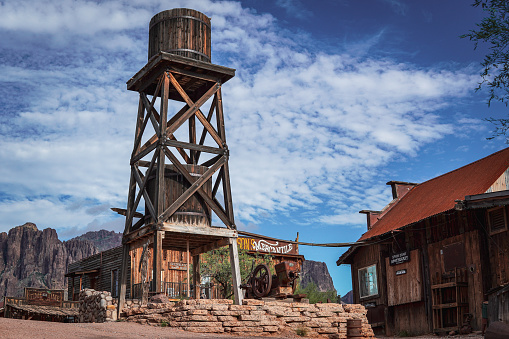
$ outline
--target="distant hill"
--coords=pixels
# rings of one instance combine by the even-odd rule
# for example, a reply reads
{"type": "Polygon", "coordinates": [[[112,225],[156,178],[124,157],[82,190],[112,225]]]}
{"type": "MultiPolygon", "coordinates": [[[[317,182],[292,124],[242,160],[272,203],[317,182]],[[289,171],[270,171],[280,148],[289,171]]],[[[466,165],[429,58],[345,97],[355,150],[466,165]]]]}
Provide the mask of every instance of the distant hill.
{"type": "Polygon", "coordinates": [[[347,304],[353,304],[353,292],[351,289],[346,295],[341,298],[341,301],[347,304]]]}
{"type": "Polygon", "coordinates": [[[304,288],[308,284],[313,281],[317,287],[319,291],[323,292],[332,291],[336,291],[333,284],[333,281],[329,273],[326,263],[317,261],[305,260],[303,264],[302,270],[300,278],[300,286],[304,288]]]}
{"type": "Polygon", "coordinates": [[[56,230],[49,228],[40,231],[34,223],[28,223],[13,228],[7,232],[0,233],[0,296],[6,295],[13,297],[23,297],[24,287],[30,287],[56,289],[65,289],[67,284],[65,276],[68,264],[82,259],[107,249],[121,245],[122,234],[104,230],[93,232],[88,232],[81,236],[65,241],[59,241],[56,230]]]}
{"type": "Polygon", "coordinates": [[[101,252],[111,248],[120,246],[122,243],[122,238],[123,234],[118,232],[103,230],[98,231],[91,231],[84,234],[80,236],[72,238],[78,240],[87,240],[93,243],[99,252],[101,252]]]}

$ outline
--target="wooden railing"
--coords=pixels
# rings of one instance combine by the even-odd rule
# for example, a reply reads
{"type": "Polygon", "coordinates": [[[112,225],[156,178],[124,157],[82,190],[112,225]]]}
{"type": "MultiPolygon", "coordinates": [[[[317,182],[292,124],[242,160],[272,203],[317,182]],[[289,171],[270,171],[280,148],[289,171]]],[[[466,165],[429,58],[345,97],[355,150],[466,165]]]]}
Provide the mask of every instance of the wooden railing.
{"type": "MultiPolygon", "coordinates": [[[[27,299],[21,298],[9,297],[5,297],[4,302],[6,304],[14,305],[19,306],[28,304],[26,300],[27,299]]],[[[79,308],[79,301],[63,301],[56,307],[69,308],[79,308]]]]}

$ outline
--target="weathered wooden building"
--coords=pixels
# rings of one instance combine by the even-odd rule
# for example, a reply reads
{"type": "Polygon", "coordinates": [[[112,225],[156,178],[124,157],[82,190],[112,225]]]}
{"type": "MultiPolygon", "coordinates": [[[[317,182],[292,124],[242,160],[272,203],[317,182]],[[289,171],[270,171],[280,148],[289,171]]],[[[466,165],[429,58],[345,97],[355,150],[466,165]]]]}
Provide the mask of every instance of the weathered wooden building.
{"type": "MultiPolygon", "coordinates": [[[[122,247],[117,247],[80,260],[69,265],[67,274],[68,280],[68,294],[70,300],[77,300],[79,291],[84,288],[90,288],[98,290],[111,292],[113,297],[118,297],[119,291],[119,272],[121,265],[122,247]]],[[[170,298],[179,298],[189,296],[188,291],[192,288],[188,274],[188,263],[192,263],[191,255],[184,251],[180,251],[163,249],[161,278],[164,292],[170,298]]],[[[305,257],[299,254],[298,245],[278,240],[270,240],[254,237],[238,237],[237,242],[239,249],[244,250],[251,254],[267,254],[271,255],[275,264],[285,260],[295,263],[299,270],[305,257]]],[[[130,262],[126,287],[126,297],[131,298],[141,298],[143,280],[150,284],[153,276],[148,276],[147,272],[143,273],[143,262],[146,257],[146,268],[151,267],[153,260],[152,254],[153,248],[152,244],[148,243],[145,251],[143,246],[133,248],[129,253],[130,262]]],[[[208,277],[202,277],[202,298],[216,298],[218,291],[208,284],[208,277]]]]}
{"type": "Polygon", "coordinates": [[[444,332],[459,329],[470,314],[473,330],[480,330],[482,319],[482,303],[489,300],[489,321],[509,320],[509,234],[508,230],[509,180],[509,148],[420,184],[393,181],[386,183],[392,187],[393,199],[382,211],[364,210],[360,212],[367,215],[367,232],[358,240],[365,243],[351,247],[338,259],[337,264],[350,264],[351,268],[354,303],[364,304],[368,309],[368,319],[375,330],[384,334],[444,332]]]}

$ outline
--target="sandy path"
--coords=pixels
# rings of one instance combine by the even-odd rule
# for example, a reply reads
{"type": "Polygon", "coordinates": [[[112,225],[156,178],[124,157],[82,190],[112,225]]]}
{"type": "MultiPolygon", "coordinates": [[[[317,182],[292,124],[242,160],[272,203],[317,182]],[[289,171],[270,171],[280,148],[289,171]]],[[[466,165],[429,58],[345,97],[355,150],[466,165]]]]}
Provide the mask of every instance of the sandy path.
{"type": "MultiPolygon", "coordinates": [[[[147,338],[160,339],[164,338],[179,339],[218,338],[225,338],[234,339],[240,337],[226,334],[209,334],[188,332],[167,327],[158,327],[127,322],[89,323],[61,323],[40,321],[20,320],[0,317],[0,338],[17,339],[23,338],[24,339],[51,339],[84,338],[90,339],[103,338],[147,338]]],[[[268,337],[274,339],[276,337],[268,337]]]]}

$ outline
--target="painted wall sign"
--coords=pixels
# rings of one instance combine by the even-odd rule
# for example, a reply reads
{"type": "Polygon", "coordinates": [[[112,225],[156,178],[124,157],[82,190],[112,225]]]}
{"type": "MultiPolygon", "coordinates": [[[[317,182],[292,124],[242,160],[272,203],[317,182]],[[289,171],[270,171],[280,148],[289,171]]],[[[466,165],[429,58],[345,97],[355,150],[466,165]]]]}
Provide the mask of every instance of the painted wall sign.
{"type": "Polygon", "coordinates": [[[410,256],[407,250],[390,256],[390,265],[392,266],[404,263],[410,261],[410,256]]]}
{"type": "Polygon", "coordinates": [[[61,306],[61,303],[64,299],[64,290],[52,290],[36,288],[25,288],[25,299],[27,303],[31,305],[52,306],[61,306]]]}
{"type": "Polygon", "coordinates": [[[171,270],[183,270],[183,271],[187,270],[187,265],[186,263],[176,262],[169,262],[168,264],[168,268],[171,270]]]}
{"type": "Polygon", "coordinates": [[[397,277],[398,275],[402,275],[407,273],[407,270],[405,269],[400,270],[396,271],[396,272],[397,277]]]}
{"type": "Polygon", "coordinates": [[[247,250],[251,252],[258,252],[277,255],[278,254],[298,254],[297,248],[294,244],[286,242],[278,241],[270,241],[258,238],[238,237],[237,239],[237,243],[240,249],[247,250]]]}

